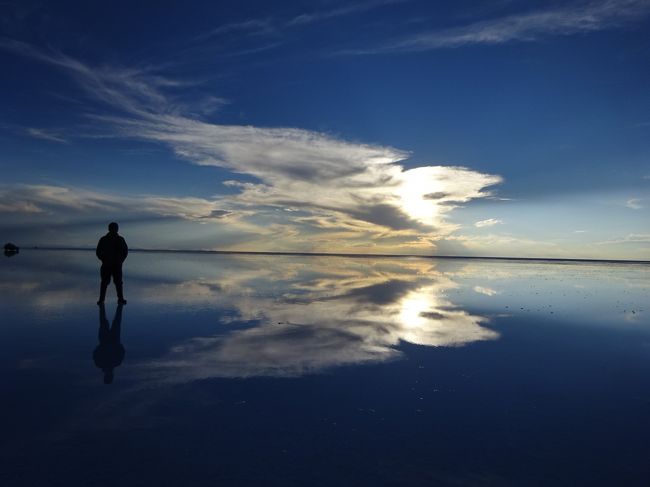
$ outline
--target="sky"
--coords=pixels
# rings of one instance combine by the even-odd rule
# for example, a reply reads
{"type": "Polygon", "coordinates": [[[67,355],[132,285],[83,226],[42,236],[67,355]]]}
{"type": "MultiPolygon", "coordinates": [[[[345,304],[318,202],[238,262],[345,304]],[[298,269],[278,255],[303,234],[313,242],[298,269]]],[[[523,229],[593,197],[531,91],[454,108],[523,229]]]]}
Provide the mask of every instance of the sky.
{"type": "Polygon", "coordinates": [[[308,1],[46,2],[0,1],[0,239],[21,245],[92,247],[114,220],[132,248],[620,259],[650,260],[650,0],[537,1],[313,0],[308,1]]]}

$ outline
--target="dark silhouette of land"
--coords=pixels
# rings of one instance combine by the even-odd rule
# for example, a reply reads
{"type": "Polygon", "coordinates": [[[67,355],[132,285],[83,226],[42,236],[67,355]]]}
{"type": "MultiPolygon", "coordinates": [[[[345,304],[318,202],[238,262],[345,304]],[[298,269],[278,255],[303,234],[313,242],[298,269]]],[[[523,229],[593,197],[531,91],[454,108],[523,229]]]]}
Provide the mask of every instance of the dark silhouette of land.
{"type": "Polygon", "coordinates": [[[107,288],[112,278],[115,286],[119,304],[126,304],[123,294],[123,286],[122,265],[128,254],[128,247],[123,237],[118,234],[119,227],[117,223],[111,222],[108,226],[109,232],[99,239],[96,249],[96,255],[102,262],[100,273],[101,278],[100,291],[100,296],[97,304],[102,304],[105,299],[107,288]]]}
{"type": "Polygon", "coordinates": [[[121,343],[121,326],[123,305],[118,304],[113,320],[112,325],[109,327],[104,304],[100,304],[99,309],[99,327],[98,334],[99,344],[95,349],[93,353],[94,364],[104,372],[104,384],[111,384],[113,380],[113,370],[121,364],[125,355],[125,351],[124,347],[121,343]]]}

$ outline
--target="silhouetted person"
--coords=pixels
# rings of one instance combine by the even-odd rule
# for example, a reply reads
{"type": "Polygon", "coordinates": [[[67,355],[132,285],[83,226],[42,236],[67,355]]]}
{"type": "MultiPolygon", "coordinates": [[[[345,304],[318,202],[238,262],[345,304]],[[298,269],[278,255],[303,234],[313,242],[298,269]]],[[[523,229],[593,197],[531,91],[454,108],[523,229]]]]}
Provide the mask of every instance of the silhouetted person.
{"type": "Polygon", "coordinates": [[[100,303],[99,312],[99,329],[98,334],[99,344],[95,349],[93,353],[93,358],[96,366],[104,371],[104,384],[111,384],[113,380],[113,369],[121,364],[125,355],[125,350],[120,340],[122,313],[123,306],[118,304],[112,324],[110,328],[107,318],[104,305],[100,303]]]}
{"type": "Polygon", "coordinates": [[[101,277],[100,296],[97,305],[104,303],[107,288],[112,277],[116,290],[119,304],[126,304],[123,294],[122,269],[122,265],[128,254],[128,248],[124,238],[118,234],[119,225],[112,221],[108,226],[109,232],[100,239],[97,245],[96,252],[97,257],[102,261],[100,272],[101,277]]]}

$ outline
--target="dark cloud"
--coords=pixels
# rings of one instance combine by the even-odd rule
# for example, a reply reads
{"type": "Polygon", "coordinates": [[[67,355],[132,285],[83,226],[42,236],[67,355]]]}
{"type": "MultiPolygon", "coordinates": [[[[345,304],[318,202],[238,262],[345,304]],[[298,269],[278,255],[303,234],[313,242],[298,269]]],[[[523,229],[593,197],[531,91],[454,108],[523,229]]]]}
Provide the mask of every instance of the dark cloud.
{"type": "Polygon", "coordinates": [[[410,291],[418,286],[419,282],[398,280],[391,280],[381,283],[356,289],[345,296],[354,298],[359,301],[365,303],[370,303],[380,305],[390,304],[398,301],[410,291]]]}
{"type": "Polygon", "coordinates": [[[211,212],[210,215],[209,215],[204,218],[215,218],[219,219],[220,218],[224,218],[233,214],[231,211],[226,210],[216,209],[211,212]]]}
{"type": "Polygon", "coordinates": [[[421,224],[410,217],[400,209],[394,206],[387,204],[374,204],[360,208],[351,210],[347,210],[347,214],[355,218],[389,228],[395,230],[403,230],[418,229],[423,228],[421,224]]]}
{"type": "Polygon", "coordinates": [[[421,312],[420,315],[421,317],[426,318],[432,320],[443,320],[447,317],[445,315],[439,312],[421,312]]]}
{"type": "Polygon", "coordinates": [[[444,192],[432,192],[434,193],[425,194],[422,198],[429,200],[440,200],[452,196],[448,193],[444,192]]]}

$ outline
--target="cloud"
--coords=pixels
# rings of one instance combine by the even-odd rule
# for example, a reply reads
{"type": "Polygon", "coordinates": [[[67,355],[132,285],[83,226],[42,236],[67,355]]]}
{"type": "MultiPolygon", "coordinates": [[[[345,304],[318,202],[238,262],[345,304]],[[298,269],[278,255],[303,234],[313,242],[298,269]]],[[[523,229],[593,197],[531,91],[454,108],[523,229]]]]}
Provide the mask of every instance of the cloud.
{"type": "MultiPolygon", "coordinates": [[[[156,382],[177,383],[214,377],[293,377],[321,372],[335,367],[378,363],[404,358],[401,345],[405,342],[431,347],[460,347],[472,343],[497,340],[500,334],[489,327],[489,319],[455,305],[450,298],[458,285],[429,259],[344,259],[322,258],[298,259],[258,256],[253,257],[235,256],[224,258],[204,255],[191,258],[142,253],[136,258],[129,258],[130,294],[134,301],[156,309],[188,308],[214,310],[214,325],[204,335],[172,342],[168,350],[152,360],[148,357],[131,363],[132,368],[149,386],[156,382]]],[[[92,259],[80,259],[67,253],[57,253],[55,266],[46,254],[28,260],[11,281],[0,281],[0,292],[8,302],[15,302],[29,317],[50,315],[53,310],[85,309],[95,293],[96,265],[92,259]]]]}
{"type": "Polygon", "coordinates": [[[243,21],[224,24],[201,34],[200,34],[193,39],[196,41],[203,41],[208,39],[226,34],[230,34],[240,32],[251,34],[261,34],[268,33],[273,31],[272,23],[270,19],[250,19],[243,21]]]}
{"type": "Polygon", "coordinates": [[[557,8],[551,8],[482,21],[460,27],[421,33],[392,41],[378,48],[365,50],[348,51],[352,54],[370,54],[375,53],[424,51],[438,49],[456,48],[469,45],[496,45],[516,41],[534,41],[547,36],[561,36],[598,31],[617,27],[642,18],[650,12],[650,3],[646,0],[599,0],[590,2],[577,2],[557,8]]]}
{"type": "Polygon", "coordinates": [[[284,272],[286,263],[275,261],[242,278],[235,273],[222,272],[218,293],[199,282],[191,281],[168,287],[167,291],[152,289],[149,294],[167,302],[177,300],[179,291],[214,304],[215,299],[227,301],[229,309],[237,309],[239,314],[229,320],[239,323],[255,323],[254,327],[238,328],[229,333],[190,339],[176,345],[164,356],[141,366],[142,374],[167,382],[182,382],[213,377],[250,377],[259,376],[294,377],[344,365],[376,363],[397,359],[403,356],[397,347],[403,341],[424,346],[445,347],[459,347],[472,342],[499,339],[498,333],[484,326],[486,319],[458,308],[446,298],[446,291],[458,286],[426,261],[413,262],[386,260],[353,266],[343,269],[327,262],[298,265],[289,273],[284,272]],[[261,290],[272,284],[274,289],[284,289],[282,293],[269,298],[262,296],[251,301],[248,293],[251,283],[261,290]],[[309,267],[309,280],[304,279],[305,266],[309,267]]]}
{"type": "MultiPolygon", "coordinates": [[[[408,169],[400,164],[410,153],[392,147],[344,140],[327,134],[296,128],[271,128],[208,123],[198,116],[195,107],[177,103],[166,92],[184,83],[147,71],[105,66],[94,68],[60,53],[45,53],[26,44],[0,39],[0,47],[60,67],[73,76],[88,94],[115,109],[117,114],[92,115],[94,120],[102,123],[109,135],[160,143],[170,147],[178,157],[198,165],[219,167],[232,171],[234,178],[227,184],[240,190],[237,194],[220,198],[218,203],[195,198],[135,198],[143,203],[136,207],[188,219],[205,218],[215,210],[255,213],[248,221],[267,237],[270,227],[305,242],[320,239],[318,245],[343,245],[340,239],[328,240],[323,233],[340,237],[346,233],[351,245],[357,245],[351,233],[368,242],[388,241],[399,234],[401,241],[391,240],[393,250],[401,245],[434,248],[430,237],[450,234],[458,227],[446,221],[448,213],[458,206],[474,199],[492,196],[488,188],[503,181],[500,176],[482,173],[463,167],[436,165],[408,169]],[[285,213],[284,208],[299,209],[301,214],[285,213]],[[236,181],[238,174],[246,176],[247,182],[236,181]]],[[[90,197],[89,201],[105,204],[105,199],[90,197]]],[[[31,194],[42,198],[46,190],[31,194]]],[[[40,199],[28,200],[38,207],[40,199]]]]}
{"type": "Polygon", "coordinates": [[[476,286],[473,288],[476,293],[483,294],[489,296],[493,296],[499,294],[499,291],[497,291],[491,288],[487,287],[480,286],[476,286]]]}
{"type": "Polygon", "coordinates": [[[160,217],[171,217],[197,221],[203,221],[211,219],[223,219],[235,214],[231,211],[218,208],[219,201],[190,197],[171,197],[147,195],[126,196],[95,191],[79,188],[48,185],[32,185],[16,184],[16,185],[0,185],[0,213],[7,213],[17,215],[23,219],[31,213],[32,217],[50,219],[54,215],[63,220],[68,220],[83,214],[90,214],[98,218],[107,214],[144,215],[160,217]]]}
{"type": "Polygon", "coordinates": [[[493,226],[499,224],[503,224],[503,221],[498,219],[491,218],[489,219],[483,220],[475,222],[475,226],[479,228],[488,227],[493,226]]]}
{"type": "Polygon", "coordinates": [[[330,19],[368,11],[378,7],[384,6],[397,3],[402,3],[409,0],[373,0],[369,1],[356,3],[349,3],[343,6],[329,10],[321,11],[310,13],[301,14],[289,20],[285,26],[292,26],[305,25],[330,19]]]}
{"type": "Polygon", "coordinates": [[[631,233],[624,237],[618,238],[597,243],[597,245],[618,244],[650,244],[650,234],[641,234],[631,233]]]}
{"type": "Polygon", "coordinates": [[[239,33],[247,35],[258,35],[277,34],[286,29],[295,28],[369,11],[381,7],[398,3],[403,3],[410,0],[371,0],[357,3],[348,2],[341,6],[325,10],[317,10],[299,14],[284,20],[269,18],[253,18],[238,22],[227,23],[210,30],[195,37],[193,41],[204,41],[212,38],[230,34],[239,33]]]}
{"type": "Polygon", "coordinates": [[[628,208],[636,210],[642,209],[645,207],[640,203],[644,200],[638,198],[634,198],[628,200],[625,205],[628,208]]]}
{"type": "Polygon", "coordinates": [[[574,257],[573,249],[561,247],[555,242],[536,240],[508,234],[464,235],[460,234],[451,234],[439,238],[436,242],[439,252],[443,255],[493,256],[504,257],[574,257]]]}
{"type": "Polygon", "coordinates": [[[157,74],[154,67],[127,68],[110,66],[92,67],[76,59],[57,51],[42,51],[26,43],[5,37],[0,37],[0,48],[21,56],[30,58],[60,68],[75,79],[88,95],[95,100],[133,116],[146,117],[154,113],[161,114],[194,113],[194,109],[201,112],[206,106],[213,111],[216,105],[223,105],[227,101],[216,97],[201,98],[194,103],[188,104],[163,94],[163,90],[176,90],[196,85],[195,81],[183,81],[157,74]]]}
{"type": "Polygon", "coordinates": [[[32,137],[54,142],[63,143],[68,143],[68,140],[67,140],[58,134],[54,132],[48,130],[35,128],[27,128],[26,133],[32,137]]]}

